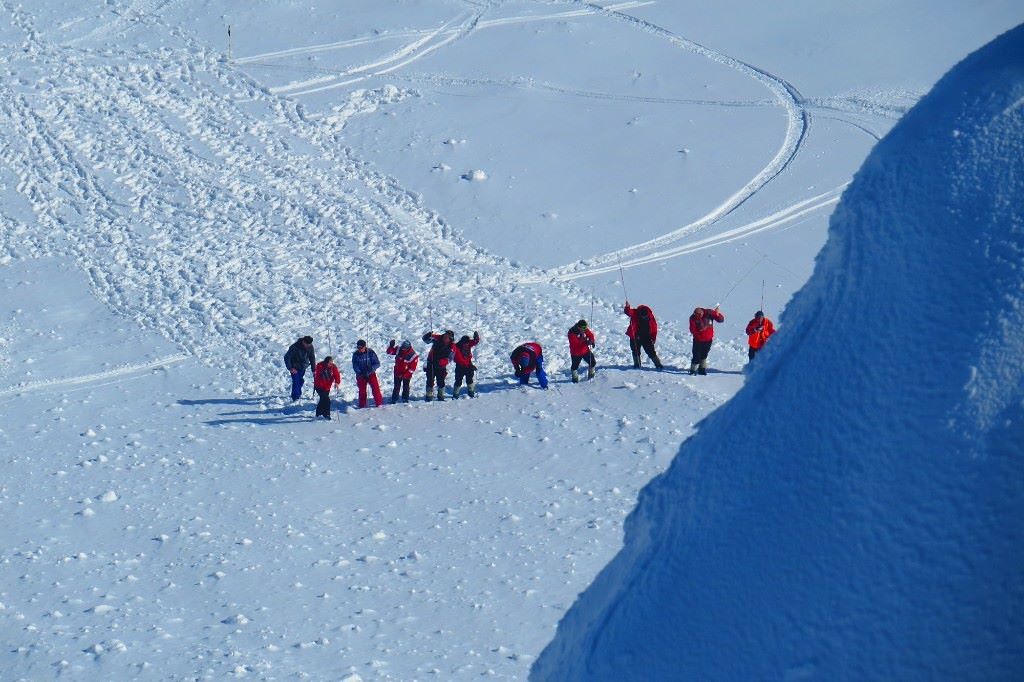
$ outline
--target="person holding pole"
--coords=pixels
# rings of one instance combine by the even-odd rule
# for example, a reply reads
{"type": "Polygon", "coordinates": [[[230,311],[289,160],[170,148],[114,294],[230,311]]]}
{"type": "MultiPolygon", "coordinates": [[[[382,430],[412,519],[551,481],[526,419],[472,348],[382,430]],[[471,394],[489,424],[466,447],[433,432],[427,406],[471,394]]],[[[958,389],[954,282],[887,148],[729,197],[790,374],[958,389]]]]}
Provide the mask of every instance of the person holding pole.
{"type": "Polygon", "coordinates": [[[352,364],[358,387],[358,408],[367,408],[367,385],[372,389],[376,408],[383,405],[383,399],[376,373],[380,365],[379,359],[376,353],[368,347],[365,340],[360,339],[356,345],[356,349],[352,357],[352,364]]]}
{"type": "Polygon", "coordinates": [[[462,336],[458,342],[453,345],[454,373],[453,400],[459,398],[463,382],[465,380],[468,396],[472,398],[476,396],[475,373],[476,367],[473,361],[473,349],[480,341],[479,333],[475,330],[472,339],[467,335],[462,336]]]}
{"type": "Polygon", "coordinates": [[[755,314],[753,319],[748,322],[745,332],[748,336],[748,359],[752,361],[754,357],[763,347],[768,338],[775,333],[775,328],[771,320],[764,315],[763,311],[759,310],[755,314]]]}
{"type": "Polygon", "coordinates": [[[579,383],[579,369],[581,362],[585,361],[588,366],[587,379],[593,379],[595,374],[596,362],[592,349],[596,343],[595,335],[588,327],[587,320],[581,319],[572,327],[568,331],[568,338],[571,361],[571,378],[573,383],[579,383]]]}
{"type": "Polygon", "coordinates": [[[291,382],[291,398],[294,402],[300,398],[303,385],[306,367],[315,368],[316,362],[312,336],[303,336],[290,346],[284,356],[284,363],[290,374],[291,382]]]}
{"type": "Polygon", "coordinates": [[[395,355],[394,376],[394,386],[391,399],[391,404],[397,403],[400,391],[404,403],[408,403],[410,399],[410,383],[418,364],[419,356],[414,350],[410,341],[404,339],[400,346],[396,346],[396,341],[392,338],[386,351],[390,355],[395,355]]]}
{"type": "Polygon", "coordinates": [[[714,339],[714,322],[722,323],[725,319],[723,314],[719,312],[718,305],[714,308],[695,308],[694,312],[689,319],[689,326],[693,339],[691,365],[689,371],[690,375],[698,374],[707,375],[707,358],[714,339]]]}
{"type": "Polygon", "coordinates": [[[427,376],[426,393],[425,398],[428,403],[434,399],[434,387],[436,382],[437,388],[436,399],[443,402],[445,398],[445,390],[444,386],[447,375],[447,367],[454,359],[454,331],[447,330],[441,334],[436,334],[431,331],[426,332],[421,338],[424,343],[431,343],[431,348],[427,355],[424,370],[427,376]]]}
{"type": "Polygon", "coordinates": [[[629,336],[634,368],[641,368],[641,357],[640,353],[641,347],[658,370],[663,368],[662,364],[656,351],[655,346],[658,330],[657,322],[652,310],[647,305],[641,305],[635,308],[631,307],[627,299],[624,306],[623,313],[629,317],[630,322],[625,334],[629,336]]]}
{"type": "Polygon", "coordinates": [[[332,356],[326,356],[321,362],[316,365],[314,372],[314,389],[319,397],[316,409],[316,418],[323,416],[326,420],[331,420],[331,404],[330,393],[335,386],[340,386],[341,378],[340,372],[333,360],[332,356]]]}

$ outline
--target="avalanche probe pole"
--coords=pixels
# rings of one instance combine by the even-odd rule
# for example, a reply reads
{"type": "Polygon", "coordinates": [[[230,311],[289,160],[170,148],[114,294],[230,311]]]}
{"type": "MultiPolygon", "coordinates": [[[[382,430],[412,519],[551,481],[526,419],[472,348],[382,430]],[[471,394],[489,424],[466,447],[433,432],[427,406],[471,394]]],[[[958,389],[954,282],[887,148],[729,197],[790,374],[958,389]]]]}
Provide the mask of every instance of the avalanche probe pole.
{"type": "Polygon", "coordinates": [[[762,282],[761,303],[760,309],[763,313],[764,309],[765,287],[765,281],[763,278],[762,282]]]}
{"type": "Polygon", "coordinates": [[[627,301],[630,300],[630,296],[626,289],[626,279],[623,273],[623,258],[621,255],[618,259],[618,284],[623,285],[623,296],[625,296],[627,301]]]}

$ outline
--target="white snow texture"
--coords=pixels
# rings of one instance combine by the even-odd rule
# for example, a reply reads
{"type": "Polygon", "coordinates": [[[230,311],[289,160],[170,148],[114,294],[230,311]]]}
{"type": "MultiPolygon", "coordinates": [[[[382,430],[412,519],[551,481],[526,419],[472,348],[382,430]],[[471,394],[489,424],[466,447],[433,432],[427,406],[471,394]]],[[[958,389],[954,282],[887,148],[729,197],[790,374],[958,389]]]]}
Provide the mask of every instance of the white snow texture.
{"type": "Polygon", "coordinates": [[[1024,626],[1022,452],[1024,442],[1024,217],[1020,203],[1024,180],[1024,29],[1017,27],[960,63],[876,147],[850,186],[831,220],[829,239],[811,279],[783,315],[788,334],[767,348],[747,384],[730,403],[706,419],[663,475],[647,486],[626,525],[626,546],[572,608],[531,673],[537,680],[694,679],[1019,679],[1024,667],[1024,626]]]}

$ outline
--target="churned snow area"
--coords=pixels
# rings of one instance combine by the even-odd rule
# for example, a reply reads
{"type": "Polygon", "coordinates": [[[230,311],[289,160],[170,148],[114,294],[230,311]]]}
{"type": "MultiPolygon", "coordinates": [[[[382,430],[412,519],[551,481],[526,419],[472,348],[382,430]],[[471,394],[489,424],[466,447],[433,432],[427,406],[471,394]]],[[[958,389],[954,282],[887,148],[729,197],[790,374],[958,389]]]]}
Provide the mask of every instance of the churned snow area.
{"type": "Polygon", "coordinates": [[[625,548],[574,605],[535,668],[535,679],[959,679],[1017,679],[1024,671],[1024,547],[1022,477],[1024,470],[1024,215],[1024,27],[1015,28],[958,65],[876,146],[838,205],[816,271],[782,316],[788,334],[766,348],[746,386],[684,445],[668,471],[649,485],[626,525],[625,548]],[[836,336],[862,340],[853,348],[837,348],[836,336]]]}
{"type": "MultiPolygon", "coordinates": [[[[0,519],[0,679],[13,679],[519,679],[600,672],[586,621],[599,622],[632,557],[646,556],[640,527],[670,534],[679,513],[708,532],[672,535],[671,558],[688,576],[657,606],[600,636],[622,645],[620,626],[683,657],[697,651],[672,639],[692,603],[710,620],[696,639],[708,644],[744,612],[765,626],[813,601],[817,620],[788,620],[813,655],[770,646],[718,669],[830,677],[840,670],[905,673],[911,668],[882,651],[873,669],[845,649],[847,642],[890,638],[909,657],[941,641],[951,661],[973,641],[997,674],[1013,664],[1013,650],[989,652],[1009,620],[988,605],[1013,584],[1004,573],[1016,527],[992,534],[1016,489],[1020,356],[1007,353],[1019,330],[1019,235],[1002,228],[1020,201],[1019,153],[1008,132],[1022,112],[1006,78],[984,76],[960,118],[949,108],[921,105],[877,153],[871,149],[957,61],[1024,20],[1019,1],[909,0],[899,3],[694,3],[671,0],[420,0],[235,2],[227,0],[0,0],[0,519]],[[356,410],[350,353],[362,337],[382,356],[381,385],[390,394],[389,338],[418,340],[426,330],[479,331],[477,398],[426,405],[422,372],[416,373],[413,404],[356,410]],[[284,349],[305,333],[338,359],[343,378],[332,422],[314,421],[310,375],[301,401],[289,401],[284,349]],[[762,307],[773,320],[808,280],[843,192],[848,192],[814,282],[786,316],[743,393],[677,455],[697,424],[742,389],[747,376],[746,322],[762,307]],[[663,371],[631,368],[622,299],[655,309],[663,371]],[[722,304],[708,376],[689,376],[691,310],[722,304]],[[565,332],[582,317],[597,334],[598,376],[572,385],[565,332]],[[507,356],[518,343],[543,343],[552,387],[517,386],[507,356]],[[851,591],[875,601],[830,630],[830,606],[815,600],[847,565],[851,591]],[[958,631],[932,629],[929,594],[976,589],[978,606],[944,618],[958,631]],[[769,438],[746,450],[712,434],[724,420],[769,438]],[[935,547],[903,542],[903,509],[916,507],[935,547]],[[721,569],[741,540],[752,558],[777,551],[786,561],[721,569]],[[806,599],[761,588],[779,572],[809,585],[806,599]],[[976,515],[969,487],[986,491],[991,517],[976,515]],[[726,542],[711,542],[728,517],[742,519],[726,542]],[[907,573],[882,560],[905,543],[907,573]],[[642,496],[624,555],[622,527],[642,496]],[[807,533],[783,530],[797,508],[807,533]],[[587,592],[539,661],[580,592],[587,592]]],[[[613,653],[621,677],[714,677],[695,652],[693,673],[668,667],[661,648],[627,648],[613,653]]],[[[652,568],[637,584],[672,576],[652,568]]]]}

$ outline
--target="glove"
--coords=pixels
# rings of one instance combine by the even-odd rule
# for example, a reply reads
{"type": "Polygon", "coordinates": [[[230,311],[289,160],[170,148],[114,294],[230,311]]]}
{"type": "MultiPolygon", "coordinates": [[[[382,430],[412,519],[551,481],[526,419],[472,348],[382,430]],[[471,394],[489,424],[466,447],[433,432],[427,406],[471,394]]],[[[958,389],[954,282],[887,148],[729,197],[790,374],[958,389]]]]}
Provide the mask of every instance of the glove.
{"type": "Polygon", "coordinates": [[[473,338],[475,341],[479,341],[479,337],[480,338],[478,331],[474,331],[473,338]]]}
{"type": "Polygon", "coordinates": [[[396,343],[396,341],[395,339],[391,339],[389,342],[389,346],[387,347],[391,348],[395,347],[396,343]]]}
{"type": "Polygon", "coordinates": [[[471,362],[470,367],[470,369],[476,372],[477,368],[474,363],[473,365],[471,362]]]}

